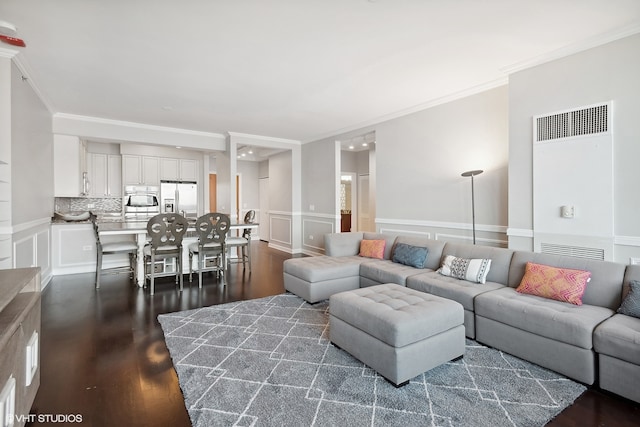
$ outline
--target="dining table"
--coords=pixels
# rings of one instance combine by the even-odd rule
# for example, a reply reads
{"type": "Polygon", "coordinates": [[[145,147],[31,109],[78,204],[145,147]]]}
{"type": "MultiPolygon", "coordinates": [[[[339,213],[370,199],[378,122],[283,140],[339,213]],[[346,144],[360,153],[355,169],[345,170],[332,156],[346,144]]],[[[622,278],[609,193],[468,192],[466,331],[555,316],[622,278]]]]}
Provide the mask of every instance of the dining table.
{"type": "MultiPolygon", "coordinates": [[[[144,247],[147,243],[147,221],[145,220],[113,221],[101,222],[97,225],[100,236],[129,235],[134,235],[138,248],[137,252],[136,283],[139,287],[144,287],[145,281],[144,256],[144,247]]],[[[229,234],[233,233],[237,230],[250,229],[258,229],[259,223],[255,222],[251,223],[237,222],[232,222],[229,228],[229,234]]],[[[193,233],[196,238],[197,236],[195,233],[195,223],[190,223],[187,233],[193,233]]]]}

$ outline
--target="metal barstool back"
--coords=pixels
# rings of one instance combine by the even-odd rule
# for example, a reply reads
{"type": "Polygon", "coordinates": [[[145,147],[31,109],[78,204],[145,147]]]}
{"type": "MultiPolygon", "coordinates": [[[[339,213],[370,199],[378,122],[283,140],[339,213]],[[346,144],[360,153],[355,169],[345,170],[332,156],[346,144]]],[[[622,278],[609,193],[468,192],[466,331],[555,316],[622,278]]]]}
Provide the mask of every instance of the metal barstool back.
{"type": "Polygon", "coordinates": [[[155,264],[157,259],[175,258],[175,265],[176,283],[179,283],[180,292],[183,290],[182,261],[182,241],[188,227],[188,221],[181,215],[174,213],[165,213],[156,215],[150,219],[147,224],[147,232],[150,239],[149,245],[145,246],[145,259],[150,268],[147,275],[150,279],[150,294],[154,295],[155,279],[155,264]]]}
{"type": "Polygon", "coordinates": [[[199,287],[202,287],[202,272],[205,270],[214,270],[224,275],[224,268],[226,261],[226,249],[225,244],[228,233],[230,229],[230,220],[229,216],[224,214],[215,212],[206,214],[199,217],[196,221],[195,228],[198,235],[198,242],[189,245],[189,253],[190,271],[189,280],[192,281],[193,263],[193,255],[197,253],[198,259],[198,271],[199,287]],[[206,269],[206,262],[207,256],[216,258],[216,264],[212,267],[206,269]]]}

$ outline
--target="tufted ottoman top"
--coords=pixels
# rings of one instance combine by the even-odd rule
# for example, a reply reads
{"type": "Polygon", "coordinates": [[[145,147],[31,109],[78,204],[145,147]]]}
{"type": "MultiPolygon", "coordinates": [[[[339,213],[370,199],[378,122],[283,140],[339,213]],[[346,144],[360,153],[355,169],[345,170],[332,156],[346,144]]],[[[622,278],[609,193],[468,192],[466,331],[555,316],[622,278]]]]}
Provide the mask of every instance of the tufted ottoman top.
{"type": "Polygon", "coordinates": [[[384,284],[335,294],[330,297],[330,314],[351,325],[394,347],[400,347],[417,342],[463,324],[464,320],[464,311],[462,305],[454,301],[439,297],[394,284],[384,284]]]}

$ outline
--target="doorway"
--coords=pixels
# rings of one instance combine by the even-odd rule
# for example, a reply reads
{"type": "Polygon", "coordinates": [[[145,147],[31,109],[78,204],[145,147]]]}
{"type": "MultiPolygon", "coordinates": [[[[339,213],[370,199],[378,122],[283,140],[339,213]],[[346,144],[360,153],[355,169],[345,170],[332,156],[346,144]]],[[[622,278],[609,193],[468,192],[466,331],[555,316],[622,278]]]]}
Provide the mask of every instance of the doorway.
{"type": "Polygon", "coordinates": [[[217,174],[209,174],[209,212],[217,212],[217,174]]]}
{"type": "Polygon", "coordinates": [[[357,174],[352,172],[344,172],[341,174],[340,193],[340,204],[341,226],[341,232],[358,231],[358,215],[357,202],[358,198],[357,174]]]}

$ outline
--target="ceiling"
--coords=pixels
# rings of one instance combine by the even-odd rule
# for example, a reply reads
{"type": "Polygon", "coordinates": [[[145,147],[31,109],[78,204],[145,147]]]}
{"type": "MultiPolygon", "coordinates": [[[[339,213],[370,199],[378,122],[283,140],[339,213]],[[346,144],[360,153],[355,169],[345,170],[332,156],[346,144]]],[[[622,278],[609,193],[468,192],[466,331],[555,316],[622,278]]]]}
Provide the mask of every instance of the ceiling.
{"type": "Polygon", "coordinates": [[[640,31],[640,0],[336,0],[190,0],[184,1],[152,0],[0,0],[0,19],[14,24],[28,47],[1,46],[21,51],[16,58],[51,110],[56,112],[216,133],[234,132],[298,140],[305,142],[352,130],[464,94],[504,84],[509,72],[640,31]]]}

